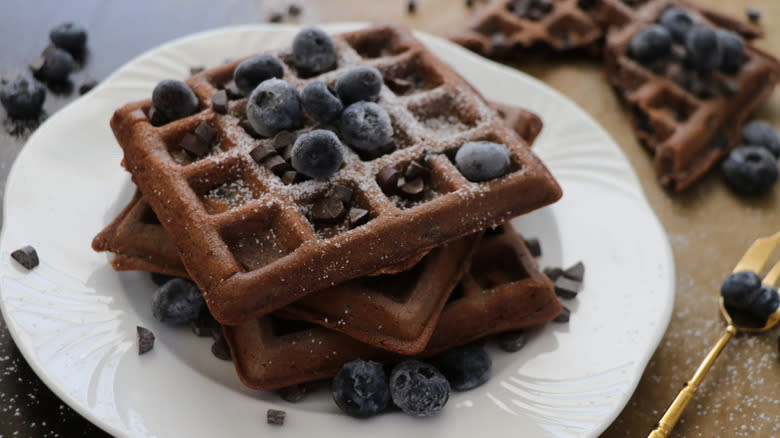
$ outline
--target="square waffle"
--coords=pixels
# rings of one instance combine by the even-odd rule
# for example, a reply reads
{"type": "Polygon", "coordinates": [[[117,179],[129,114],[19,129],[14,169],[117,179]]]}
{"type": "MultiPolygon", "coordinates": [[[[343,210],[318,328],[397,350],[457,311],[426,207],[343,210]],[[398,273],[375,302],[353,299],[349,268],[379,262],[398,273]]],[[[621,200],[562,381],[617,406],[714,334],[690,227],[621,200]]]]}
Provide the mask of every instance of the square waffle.
{"type": "MultiPolygon", "coordinates": [[[[520,236],[510,227],[500,227],[497,231],[486,233],[477,248],[471,270],[463,279],[445,306],[426,349],[416,357],[427,357],[490,335],[512,330],[534,327],[550,321],[562,311],[551,281],[542,274],[520,236]]],[[[389,362],[401,360],[406,357],[367,345],[345,335],[322,327],[281,320],[270,315],[240,325],[223,327],[238,375],[244,384],[254,389],[272,389],[309,381],[332,377],[344,363],[358,358],[389,362]]]]}
{"type": "MultiPolygon", "coordinates": [[[[187,81],[200,99],[201,112],[156,128],[148,118],[151,100],[129,104],[116,111],[110,124],[124,153],[124,163],[180,253],[188,272],[204,291],[210,311],[223,324],[238,324],[282,307],[310,293],[394,265],[424,251],[556,201],[562,195],[559,186],[544,165],[471,87],[406,31],[393,26],[380,26],[333,37],[338,55],[338,68],[318,76],[302,78],[291,65],[289,51],[274,52],[285,64],[284,79],[299,88],[315,78],[330,84],[347,68],[362,65],[376,66],[386,80],[377,103],[388,111],[393,122],[395,150],[374,159],[359,156],[347,147],[343,166],[331,180],[354,190],[355,204],[368,212],[368,222],[353,228],[342,226],[316,227],[310,219],[311,203],[329,184],[279,177],[289,169],[279,155],[257,161],[249,153],[262,145],[271,150],[274,139],[257,139],[239,125],[247,99],[230,100],[226,115],[216,112],[210,97],[227,84],[240,60],[196,74],[187,81]],[[453,165],[452,156],[465,141],[486,140],[506,144],[511,156],[510,174],[485,183],[467,181],[453,165]],[[421,161],[431,171],[423,199],[413,203],[399,202],[380,188],[376,175],[391,166],[405,166],[414,161],[421,161]],[[218,142],[203,159],[189,160],[180,148],[181,139],[205,122],[215,128],[218,142]]],[[[311,130],[313,123],[308,122],[295,135],[311,130]]]]}
{"type": "MultiPolygon", "coordinates": [[[[452,35],[451,40],[484,56],[495,58],[504,58],[519,54],[522,50],[538,46],[546,47],[558,51],[581,49],[594,53],[600,53],[607,28],[611,26],[623,26],[632,20],[634,10],[652,0],[493,0],[476,11],[463,28],[452,35]]],[[[731,29],[746,38],[752,39],[763,35],[763,31],[757,26],[731,18],[712,9],[689,1],[683,1],[686,7],[698,12],[720,26],[731,29]]]]}
{"type": "Polygon", "coordinates": [[[614,26],[609,29],[605,54],[607,77],[631,112],[636,136],[653,154],[656,172],[660,183],[671,190],[681,191],[689,187],[740,143],[742,126],[750,114],[767,100],[780,78],[780,61],[746,41],[744,62],[735,74],[716,71],[704,86],[681,61],[675,59],[649,66],[643,65],[631,58],[628,53],[628,46],[633,36],[650,23],[654,23],[666,8],[675,6],[687,9],[705,23],[715,28],[730,24],[731,20],[712,12],[705,16],[688,7],[688,2],[673,0],[651,0],[631,8],[618,0],[613,0],[608,4],[610,16],[622,16],[623,26],[614,26]]]}
{"type": "MultiPolygon", "coordinates": [[[[310,295],[280,310],[281,315],[309,321],[344,333],[363,342],[403,354],[416,354],[425,347],[445,301],[467,268],[477,236],[461,239],[443,247],[434,249],[425,259],[405,273],[355,279],[310,295]]],[[[163,273],[180,277],[189,277],[173,244],[149,205],[138,190],[131,201],[109,225],[94,238],[93,247],[99,251],[111,251],[116,254],[111,263],[115,270],[143,270],[163,273]]],[[[512,105],[491,103],[508,125],[530,144],[541,130],[542,122],[534,113],[512,105]]]]}

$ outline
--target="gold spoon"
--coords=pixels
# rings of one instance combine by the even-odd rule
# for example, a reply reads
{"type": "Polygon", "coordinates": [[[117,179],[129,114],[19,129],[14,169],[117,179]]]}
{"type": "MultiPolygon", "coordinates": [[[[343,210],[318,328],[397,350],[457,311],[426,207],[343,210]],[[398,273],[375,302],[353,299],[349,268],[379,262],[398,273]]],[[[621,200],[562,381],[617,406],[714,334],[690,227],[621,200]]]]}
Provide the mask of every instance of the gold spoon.
{"type": "MultiPolygon", "coordinates": [[[[780,307],[768,317],[764,327],[744,327],[735,324],[724,303],[723,296],[720,300],[720,310],[727,324],[725,332],[699,366],[694,375],[684,386],[658,423],[655,429],[649,434],[648,438],[664,438],[668,437],[677,423],[686,407],[693,397],[703,379],[729,340],[738,332],[760,333],[769,330],[780,321],[780,307]]],[[[772,236],[757,239],[743,256],[732,272],[734,273],[747,270],[760,273],[780,240],[780,231],[772,236]]],[[[763,278],[763,284],[775,287],[780,276],[780,261],[778,261],[763,278]]]]}

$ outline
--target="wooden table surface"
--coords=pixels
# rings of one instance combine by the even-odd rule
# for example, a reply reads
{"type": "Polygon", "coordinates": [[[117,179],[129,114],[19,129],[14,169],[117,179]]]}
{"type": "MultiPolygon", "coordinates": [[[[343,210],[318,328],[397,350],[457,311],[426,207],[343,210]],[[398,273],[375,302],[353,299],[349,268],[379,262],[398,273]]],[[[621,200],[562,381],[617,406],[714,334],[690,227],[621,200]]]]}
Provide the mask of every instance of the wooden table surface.
{"type": "MultiPolygon", "coordinates": [[[[514,65],[564,93],[595,117],[623,148],[639,176],[650,203],[666,230],[675,255],[677,295],[671,323],[631,400],[603,437],[645,437],[682,385],[725,328],[718,314],[719,285],[752,240],[780,229],[780,186],[767,196],[755,199],[738,198],[727,189],[719,172],[714,172],[685,194],[669,194],[658,186],[648,154],[634,139],[626,113],[607,84],[597,60],[537,55],[518,60],[514,65]]],[[[198,0],[72,1],[42,0],[3,0],[0,4],[0,75],[23,70],[47,43],[48,29],[64,21],[78,21],[88,29],[90,57],[83,70],[72,76],[76,87],[89,75],[99,80],[139,53],[175,37],[219,26],[264,21],[272,11],[283,9],[287,1],[236,0],[221,2],[198,0]]],[[[672,436],[679,437],[780,437],[780,364],[777,345],[778,329],[756,336],[737,335],[718,360],[672,436]]],[[[19,352],[0,317],[0,437],[88,437],[105,435],[60,401],[34,374],[19,352]]],[[[463,0],[419,0],[416,14],[406,14],[406,0],[298,0],[304,11],[297,21],[304,23],[343,21],[397,21],[437,35],[448,35],[470,14],[463,0]]],[[[780,55],[780,0],[699,0],[741,18],[749,5],[761,9],[766,37],[758,45],[780,55]]],[[[8,171],[27,136],[10,135],[6,129],[0,130],[0,189],[4,189],[8,171]]],[[[780,94],[776,93],[757,115],[780,128],[780,94]]],[[[54,95],[50,92],[44,109],[51,115],[79,93],[54,95]]]]}

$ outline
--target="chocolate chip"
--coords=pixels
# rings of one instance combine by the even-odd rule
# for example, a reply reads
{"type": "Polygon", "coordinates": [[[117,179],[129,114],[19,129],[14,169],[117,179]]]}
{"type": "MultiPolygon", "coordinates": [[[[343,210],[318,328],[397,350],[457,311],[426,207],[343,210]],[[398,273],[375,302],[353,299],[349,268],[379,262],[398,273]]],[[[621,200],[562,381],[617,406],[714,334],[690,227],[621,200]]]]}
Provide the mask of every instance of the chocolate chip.
{"type": "Polygon", "coordinates": [[[411,180],[407,180],[404,178],[399,178],[397,184],[401,195],[407,198],[414,199],[418,198],[424,194],[425,184],[423,178],[419,177],[411,180]]]}
{"type": "Polygon", "coordinates": [[[515,330],[502,333],[496,336],[496,340],[499,346],[503,351],[510,352],[517,352],[525,346],[527,339],[527,335],[525,331],[521,330],[515,330]]]}
{"type": "Polygon", "coordinates": [[[760,9],[753,7],[748,7],[746,10],[746,14],[750,22],[754,23],[758,23],[760,20],[762,16],[762,12],[760,9]]]}
{"type": "Polygon", "coordinates": [[[567,307],[563,306],[562,305],[562,309],[560,313],[553,320],[554,322],[561,323],[568,323],[570,319],[570,316],[571,312],[567,307]]]}
{"type": "Polygon", "coordinates": [[[558,278],[563,275],[563,269],[562,269],[558,267],[547,267],[543,269],[543,273],[553,282],[558,278]]]}
{"type": "Polygon", "coordinates": [[[490,45],[493,51],[497,54],[503,54],[507,49],[507,41],[506,36],[502,33],[494,33],[490,38],[490,45]]]}
{"type": "Polygon", "coordinates": [[[538,238],[531,238],[527,239],[524,239],[524,243],[533,257],[540,257],[542,254],[541,246],[538,238]]]}
{"type": "Polygon", "coordinates": [[[225,85],[224,90],[226,91],[228,98],[232,100],[237,99],[244,97],[243,94],[234,81],[230,81],[225,85]]]}
{"type": "Polygon", "coordinates": [[[346,210],[342,201],[332,198],[326,197],[319,200],[314,203],[311,210],[312,218],[315,223],[324,224],[330,224],[338,222],[344,217],[346,210]]]}
{"type": "Polygon", "coordinates": [[[84,95],[85,94],[94,88],[98,83],[97,79],[91,78],[86,78],[79,87],[78,91],[80,95],[84,95]]]}
{"type": "Polygon", "coordinates": [[[407,12],[411,14],[415,13],[417,8],[417,5],[415,0],[408,0],[407,5],[407,12]]]}
{"type": "Polygon", "coordinates": [[[369,213],[367,210],[359,208],[351,208],[349,212],[348,216],[350,227],[355,227],[363,224],[368,221],[369,217],[369,213]]]}
{"type": "Polygon", "coordinates": [[[289,162],[291,160],[292,152],[292,147],[291,145],[277,150],[281,157],[285,160],[289,162]]]}
{"type": "Polygon", "coordinates": [[[408,180],[414,179],[418,177],[426,177],[430,173],[428,169],[423,165],[416,161],[411,161],[407,166],[404,173],[404,177],[408,180]]]}
{"type": "Polygon", "coordinates": [[[563,275],[567,278],[571,280],[583,282],[585,269],[583,262],[580,261],[563,271],[563,275]]]}
{"type": "Polygon", "coordinates": [[[330,186],[328,191],[327,196],[328,197],[338,200],[344,203],[348,203],[351,202],[353,195],[353,190],[349,187],[345,185],[339,184],[334,184],[330,186]]]}
{"type": "Polygon", "coordinates": [[[193,133],[186,133],[182,139],[179,144],[180,147],[193,155],[197,157],[202,157],[206,155],[209,150],[209,146],[193,133]]]}
{"type": "Polygon", "coordinates": [[[554,282],[555,293],[560,297],[567,299],[571,299],[575,298],[582,288],[582,282],[580,281],[570,279],[566,277],[565,274],[557,278],[554,282]]]}
{"type": "Polygon", "coordinates": [[[200,73],[204,71],[205,70],[205,66],[201,65],[197,66],[191,66],[189,70],[190,71],[190,75],[195,75],[200,73]]]}
{"type": "Polygon", "coordinates": [[[295,182],[297,177],[298,177],[298,173],[294,170],[290,170],[285,172],[281,175],[281,178],[284,184],[291,184],[295,182]]]}
{"type": "Polygon", "coordinates": [[[296,3],[291,3],[288,8],[288,14],[293,17],[297,17],[298,16],[302,13],[302,6],[296,3]]]}
{"type": "Polygon", "coordinates": [[[254,148],[250,153],[251,158],[256,162],[260,163],[266,159],[277,154],[276,150],[267,145],[268,144],[263,143],[254,148]]]}
{"type": "Polygon", "coordinates": [[[255,138],[259,138],[261,137],[255,130],[252,126],[248,119],[244,118],[239,121],[239,126],[243,128],[249,135],[255,138]]]}
{"type": "Polygon", "coordinates": [[[276,392],[283,400],[294,403],[300,401],[303,397],[309,390],[312,386],[310,384],[302,383],[276,389],[276,392]]]}
{"type": "Polygon", "coordinates": [[[282,410],[268,409],[267,412],[267,423],[273,425],[279,425],[279,426],[283,425],[286,417],[286,412],[282,410]]]}
{"type": "Polygon", "coordinates": [[[284,18],[284,14],[282,12],[278,11],[273,11],[269,16],[268,21],[272,23],[278,23],[282,22],[284,18]]]}
{"type": "Polygon", "coordinates": [[[21,265],[28,270],[30,270],[38,266],[39,262],[38,256],[36,251],[33,247],[28,245],[16,250],[11,253],[11,257],[15,260],[21,265]]]}
{"type": "Polygon", "coordinates": [[[222,335],[221,331],[216,340],[213,344],[211,348],[212,354],[219,359],[223,360],[228,361],[232,360],[232,358],[229,346],[223,334],[222,335]]]}
{"type": "Polygon", "coordinates": [[[193,333],[199,337],[213,337],[221,333],[221,327],[208,310],[209,309],[204,309],[195,320],[191,321],[190,325],[193,333]]]}
{"type": "Polygon", "coordinates": [[[158,111],[152,106],[149,111],[147,116],[153,126],[161,126],[168,123],[168,121],[160,111],[158,111]]]}
{"type": "Polygon", "coordinates": [[[410,91],[415,88],[415,84],[411,81],[401,78],[400,78],[390,76],[384,79],[389,87],[395,92],[399,94],[404,94],[410,91]]]}
{"type": "Polygon", "coordinates": [[[473,8],[475,1],[473,0],[466,0],[465,3],[466,7],[471,8],[473,8]]]}
{"type": "Polygon", "coordinates": [[[291,169],[290,165],[279,155],[274,155],[267,158],[263,163],[266,168],[270,170],[274,173],[278,175],[282,174],[287,171],[291,169]]]}
{"type": "Polygon", "coordinates": [[[281,149],[290,146],[294,143],[296,139],[296,135],[289,131],[281,131],[275,135],[273,139],[273,144],[276,149],[281,149]]]}
{"type": "Polygon", "coordinates": [[[215,112],[222,114],[226,114],[228,109],[228,98],[226,90],[219,90],[213,94],[211,100],[212,106],[215,112]]]}
{"type": "Polygon", "coordinates": [[[396,185],[401,175],[400,171],[392,165],[384,168],[377,174],[376,180],[381,189],[387,194],[391,194],[395,192],[396,185]]]}
{"type": "Polygon", "coordinates": [[[153,349],[155,338],[153,332],[146,328],[137,325],[137,332],[138,354],[141,355],[146,353],[153,349]]]}
{"type": "Polygon", "coordinates": [[[216,139],[217,135],[217,130],[210,124],[206,122],[201,122],[195,130],[194,133],[198,138],[210,147],[216,139]]]}

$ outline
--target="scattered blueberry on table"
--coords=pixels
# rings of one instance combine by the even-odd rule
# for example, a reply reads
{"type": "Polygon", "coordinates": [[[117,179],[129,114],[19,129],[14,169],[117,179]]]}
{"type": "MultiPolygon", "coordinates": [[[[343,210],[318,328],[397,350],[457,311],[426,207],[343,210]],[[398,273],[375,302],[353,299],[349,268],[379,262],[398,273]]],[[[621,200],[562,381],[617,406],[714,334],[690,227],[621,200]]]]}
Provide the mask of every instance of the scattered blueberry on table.
{"type": "Polygon", "coordinates": [[[332,396],[338,407],[347,414],[354,417],[363,418],[375,415],[382,411],[389,405],[390,395],[387,376],[384,371],[382,364],[372,361],[364,361],[359,359],[347,363],[341,368],[332,381],[332,396]]]}
{"type": "Polygon", "coordinates": [[[71,55],[76,56],[84,52],[86,48],[87,36],[87,31],[83,26],[70,22],[66,22],[54,27],[50,32],[50,39],[54,46],[70,53],[71,55]]]}
{"type": "Polygon", "coordinates": [[[435,357],[432,361],[447,379],[452,388],[458,391],[466,391],[477,387],[487,382],[491,374],[492,362],[490,355],[481,341],[468,344],[453,348],[442,353],[435,357]]]}
{"type": "Polygon", "coordinates": [[[201,290],[191,281],[179,278],[175,278],[170,280],[156,290],[152,297],[152,314],[158,320],[164,323],[173,325],[186,323],[196,319],[206,305],[201,290]]]}
{"type": "Polygon", "coordinates": [[[67,81],[68,77],[76,69],[76,63],[72,55],[68,52],[58,48],[46,50],[42,56],[42,63],[38,65],[31,65],[34,75],[38,78],[48,83],[59,83],[67,81]]]}
{"type": "Polygon", "coordinates": [[[30,119],[38,117],[41,113],[46,94],[46,88],[32,77],[28,75],[20,75],[12,80],[2,84],[0,87],[0,101],[10,117],[21,119],[30,119]]]}
{"type": "Polygon", "coordinates": [[[768,192],[774,185],[778,178],[778,165],[776,157],[765,148],[760,146],[741,146],[731,151],[723,163],[722,167],[726,182],[731,188],[740,194],[749,195],[758,195],[768,192]]]}

